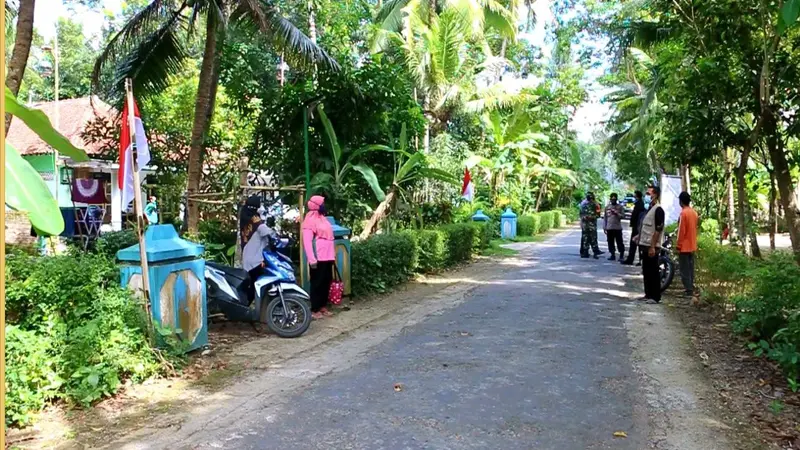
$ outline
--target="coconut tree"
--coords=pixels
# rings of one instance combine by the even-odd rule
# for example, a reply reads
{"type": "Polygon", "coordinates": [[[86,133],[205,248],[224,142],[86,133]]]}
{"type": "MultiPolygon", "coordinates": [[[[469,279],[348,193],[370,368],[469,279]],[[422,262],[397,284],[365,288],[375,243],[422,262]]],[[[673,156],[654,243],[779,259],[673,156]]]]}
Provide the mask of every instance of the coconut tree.
{"type": "MultiPolygon", "coordinates": [[[[16,17],[16,30],[14,40],[14,45],[11,57],[8,63],[6,77],[6,85],[15,97],[19,92],[29,56],[33,38],[33,28],[35,4],[35,0],[19,0],[18,8],[14,11],[9,11],[8,3],[6,3],[5,13],[7,18],[15,13],[16,17]]],[[[13,115],[6,114],[5,121],[5,131],[7,135],[13,115]]]]}
{"type": "MultiPolygon", "coordinates": [[[[132,17],[108,43],[96,62],[92,77],[93,90],[110,100],[120,104],[124,91],[124,79],[132,78],[138,97],[161,92],[167,85],[171,75],[179,73],[188,54],[188,45],[195,35],[198,24],[205,24],[204,43],[189,150],[187,190],[190,195],[200,191],[204,143],[213,113],[220,72],[220,53],[227,29],[233,23],[255,26],[287,60],[297,65],[315,65],[337,70],[338,64],[278,11],[278,5],[271,0],[154,0],[132,17]]],[[[196,231],[199,215],[196,206],[190,201],[188,207],[188,228],[196,231]]]]}

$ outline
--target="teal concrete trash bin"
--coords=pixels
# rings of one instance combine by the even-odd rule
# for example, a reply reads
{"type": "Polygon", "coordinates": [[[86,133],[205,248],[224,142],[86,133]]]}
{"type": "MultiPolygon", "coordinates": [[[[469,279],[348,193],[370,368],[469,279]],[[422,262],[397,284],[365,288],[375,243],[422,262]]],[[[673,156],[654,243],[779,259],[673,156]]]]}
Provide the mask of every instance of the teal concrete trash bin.
{"type": "MultiPolygon", "coordinates": [[[[164,328],[175,330],[182,341],[186,343],[188,352],[208,345],[208,338],[206,294],[206,284],[204,276],[205,262],[201,257],[204,250],[203,246],[180,238],[172,224],[167,225],[149,225],[145,233],[146,254],[148,265],[150,292],[150,308],[154,321],[164,328]]],[[[117,251],[117,258],[120,263],[121,285],[130,289],[139,295],[143,295],[143,282],[139,244],[117,251]]]]}
{"type": "Polygon", "coordinates": [[[510,240],[516,238],[517,230],[517,216],[512,210],[508,206],[501,216],[501,238],[505,240],[510,240]]]}
{"type": "Polygon", "coordinates": [[[472,220],[478,222],[487,222],[491,220],[488,216],[484,214],[482,210],[479,209],[472,217],[472,220]]]}
{"type": "MultiPolygon", "coordinates": [[[[351,279],[351,245],[350,238],[352,230],[338,224],[333,217],[327,215],[327,219],[331,224],[334,235],[334,244],[336,261],[336,265],[338,269],[344,285],[343,295],[347,296],[351,294],[352,290],[351,279]]],[[[302,267],[304,278],[303,276],[304,284],[303,288],[310,294],[310,279],[309,266],[302,267]]]]}

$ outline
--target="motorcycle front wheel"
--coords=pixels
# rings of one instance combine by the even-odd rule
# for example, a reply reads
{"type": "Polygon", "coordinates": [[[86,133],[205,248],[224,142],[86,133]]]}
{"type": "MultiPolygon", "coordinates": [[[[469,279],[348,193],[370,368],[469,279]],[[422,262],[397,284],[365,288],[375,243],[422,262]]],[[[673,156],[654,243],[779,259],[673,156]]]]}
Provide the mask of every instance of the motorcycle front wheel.
{"type": "Polygon", "coordinates": [[[663,255],[659,255],[659,263],[660,283],[661,291],[664,292],[670,285],[673,280],[675,273],[675,265],[669,256],[663,255]]]}
{"type": "Polygon", "coordinates": [[[293,338],[298,337],[305,333],[309,327],[312,319],[311,312],[308,302],[303,296],[288,292],[284,292],[282,304],[280,297],[276,296],[271,299],[266,307],[261,310],[260,321],[268,326],[270,330],[279,336],[285,338],[293,338]]]}

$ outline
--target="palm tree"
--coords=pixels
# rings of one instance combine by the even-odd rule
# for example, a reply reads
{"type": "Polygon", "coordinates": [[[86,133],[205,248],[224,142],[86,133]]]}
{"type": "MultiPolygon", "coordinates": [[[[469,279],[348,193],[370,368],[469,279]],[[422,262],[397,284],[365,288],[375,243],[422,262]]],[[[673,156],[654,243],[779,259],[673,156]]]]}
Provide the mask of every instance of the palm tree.
{"type": "MultiPolygon", "coordinates": [[[[339,65],[295,26],[281,15],[272,0],[153,0],[149,5],[132,17],[110,41],[96,62],[92,77],[93,90],[116,104],[121,103],[126,78],[133,79],[138,97],[160,92],[168,85],[170,75],[179,73],[188,54],[187,46],[202,16],[206,30],[189,151],[187,191],[190,196],[200,190],[204,143],[213,113],[220,72],[220,53],[227,29],[233,23],[253,24],[290,61],[298,65],[320,64],[337,71],[339,65]]],[[[188,205],[188,228],[193,231],[197,228],[199,212],[191,200],[188,205]]]]}
{"type": "MultiPolygon", "coordinates": [[[[14,96],[18,95],[30,52],[33,36],[33,28],[35,4],[35,0],[19,0],[19,5],[16,11],[16,16],[17,20],[13,51],[7,68],[6,79],[6,85],[14,96]]],[[[13,115],[6,114],[5,121],[5,131],[7,135],[13,115]]],[[[6,3],[6,19],[10,14],[8,3],[6,3]]]]}

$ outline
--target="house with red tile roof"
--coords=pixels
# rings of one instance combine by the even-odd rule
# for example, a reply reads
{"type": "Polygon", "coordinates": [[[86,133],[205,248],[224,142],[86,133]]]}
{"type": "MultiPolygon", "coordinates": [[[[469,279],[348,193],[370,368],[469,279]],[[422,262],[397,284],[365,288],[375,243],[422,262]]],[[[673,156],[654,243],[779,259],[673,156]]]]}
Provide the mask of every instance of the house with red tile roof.
{"type": "MultiPolygon", "coordinates": [[[[112,124],[120,112],[97,98],[85,97],[28,105],[45,113],[55,128],[75,146],[84,150],[91,160],[79,163],[56,153],[19,119],[13,120],[6,139],[40,174],[56,199],[67,224],[65,232],[70,235],[70,223],[78,210],[89,208],[102,210],[103,222],[113,230],[122,230],[124,216],[131,211],[122,211],[120,190],[117,183],[118,163],[116,159],[119,150],[109,144],[108,140],[86,139],[87,126],[99,120],[112,124]]],[[[151,168],[143,168],[144,173],[152,172],[151,168]]]]}

